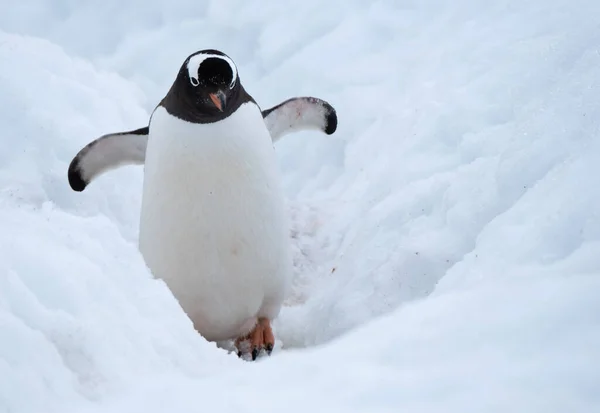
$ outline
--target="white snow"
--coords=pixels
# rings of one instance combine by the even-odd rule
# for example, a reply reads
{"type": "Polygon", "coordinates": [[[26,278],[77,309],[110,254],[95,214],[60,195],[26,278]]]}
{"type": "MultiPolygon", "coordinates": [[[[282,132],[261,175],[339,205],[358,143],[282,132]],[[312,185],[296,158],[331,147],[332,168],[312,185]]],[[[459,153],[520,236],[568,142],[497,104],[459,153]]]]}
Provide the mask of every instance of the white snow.
{"type": "Polygon", "coordinates": [[[600,4],[595,0],[407,1],[311,0],[289,3],[270,0],[258,3],[239,0],[95,2],[29,0],[12,4],[0,14],[0,319],[0,412],[268,412],[591,412],[600,410],[600,141],[600,4]],[[249,364],[198,336],[163,282],[151,278],[136,247],[143,168],[133,166],[109,172],[80,194],[69,189],[66,173],[70,160],[84,145],[103,134],[142,127],[187,55],[204,48],[218,48],[234,59],[245,87],[265,109],[292,96],[311,95],[327,100],[338,110],[339,129],[332,137],[312,130],[284,137],[276,145],[293,219],[294,291],[275,326],[280,346],[271,357],[249,364]]]}

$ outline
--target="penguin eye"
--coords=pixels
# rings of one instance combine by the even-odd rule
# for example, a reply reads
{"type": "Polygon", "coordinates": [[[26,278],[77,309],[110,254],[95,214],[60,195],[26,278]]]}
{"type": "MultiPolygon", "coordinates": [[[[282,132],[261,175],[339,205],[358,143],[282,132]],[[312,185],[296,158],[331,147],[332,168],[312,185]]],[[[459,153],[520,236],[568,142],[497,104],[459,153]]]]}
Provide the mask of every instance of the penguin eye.
{"type": "Polygon", "coordinates": [[[190,81],[193,86],[195,87],[199,86],[200,83],[199,80],[193,77],[190,77],[190,81]]]}

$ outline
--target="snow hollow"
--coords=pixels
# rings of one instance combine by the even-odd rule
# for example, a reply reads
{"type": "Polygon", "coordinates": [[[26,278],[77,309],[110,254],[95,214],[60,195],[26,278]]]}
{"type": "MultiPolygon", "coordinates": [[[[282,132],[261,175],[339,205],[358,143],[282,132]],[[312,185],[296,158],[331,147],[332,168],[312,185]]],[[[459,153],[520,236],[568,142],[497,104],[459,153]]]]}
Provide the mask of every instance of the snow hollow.
{"type": "Polygon", "coordinates": [[[315,0],[250,2],[241,0],[93,2],[28,0],[4,7],[0,20],[0,413],[101,412],[453,412],[600,412],[600,211],[600,3],[596,0],[404,1],[315,0]],[[279,344],[272,356],[249,364],[198,336],[166,286],[149,274],[136,247],[143,168],[127,167],[102,176],[81,194],[70,190],[66,177],[68,163],[81,147],[101,134],[143,126],[186,56],[203,48],[219,48],[235,59],[245,86],[264,108],[299,94],[327,99],[338,111],[339,129],[331,138],[311,131],[288,136],[276,144],[293,223],[289,236],[294,253],[294,290],[275,325],[279,344]]]}

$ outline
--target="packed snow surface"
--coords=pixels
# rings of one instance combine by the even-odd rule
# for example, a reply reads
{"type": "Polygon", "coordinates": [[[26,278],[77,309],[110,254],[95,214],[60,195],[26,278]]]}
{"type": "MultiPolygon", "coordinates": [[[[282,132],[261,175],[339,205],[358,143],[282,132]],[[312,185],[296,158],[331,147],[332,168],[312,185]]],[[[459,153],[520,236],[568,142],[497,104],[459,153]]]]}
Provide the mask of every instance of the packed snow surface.
{"type": "Polygon", "coordinates": [[[225,0],[119,1],[29,0],[4,6],[0,15],[0,326],[0,413],[82,412],[459,412],[600,412],[600,3],[596,0],[405,1],[305,0],[296,2],[225,0]],[[294,290],[275,325],[278,345],[272,356],[250,364],[199,336],[163,282],[152,278],[136,248],[143,167],[131,166],[105,174],[81,194],[68,188],[67,165],[80,148],[102,134],[142,127],[187,55],[204,48],[219,48],[235,60],[245,87],[265,109],[292,96],[313,95],[329,101],[338,111],[339,129],[332,137],[313,131],[286,136],[276,144],[293,224],[289,235],[294,254],[294,290]]]}

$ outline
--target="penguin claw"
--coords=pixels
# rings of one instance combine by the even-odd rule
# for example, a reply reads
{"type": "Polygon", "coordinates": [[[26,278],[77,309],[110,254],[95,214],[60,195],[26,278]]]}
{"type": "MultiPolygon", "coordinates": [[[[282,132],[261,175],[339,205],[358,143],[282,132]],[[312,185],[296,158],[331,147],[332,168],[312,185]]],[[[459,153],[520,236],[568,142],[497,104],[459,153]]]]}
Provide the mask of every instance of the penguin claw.
{"type": "Polygon", "coordinates": [[[238,357],[242,357],[243,353],[241,346],[242,341],[250,340],[251,355],[252,361],[256,360],[263,348],[270,357],[274,347],[274,337],[269,320],[265,318],[259,319],[257,324],[251,332],[244,337],[241,337],[236,340],[236,346],[238,349],[238,357]]]}

